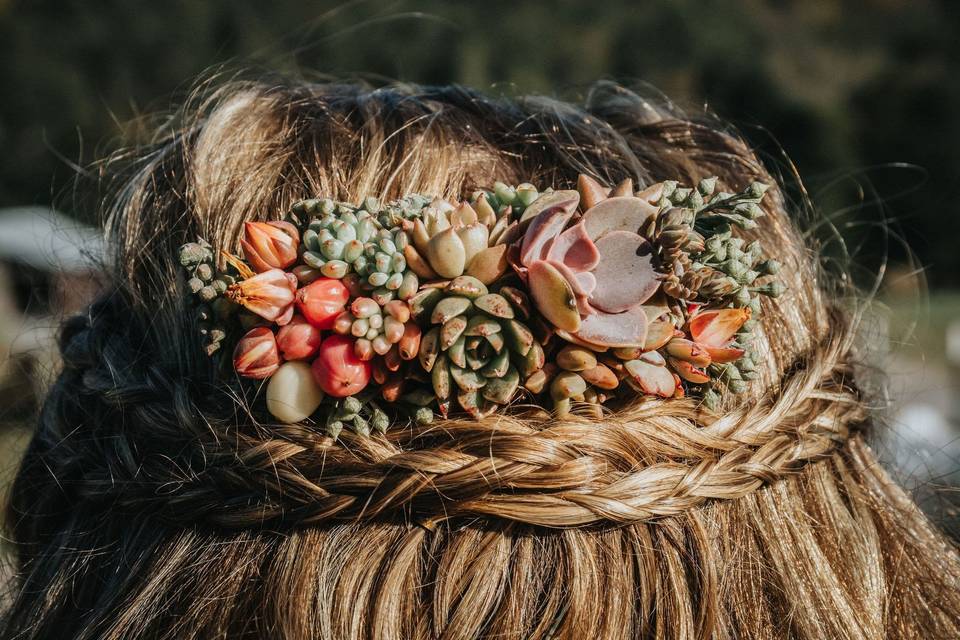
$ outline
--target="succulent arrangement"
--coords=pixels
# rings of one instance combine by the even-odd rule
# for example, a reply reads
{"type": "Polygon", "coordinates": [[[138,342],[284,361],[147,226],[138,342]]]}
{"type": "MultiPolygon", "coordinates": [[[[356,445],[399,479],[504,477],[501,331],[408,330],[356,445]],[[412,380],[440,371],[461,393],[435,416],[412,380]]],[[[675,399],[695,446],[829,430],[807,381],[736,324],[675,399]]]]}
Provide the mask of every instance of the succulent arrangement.
{"type": "Polygon", "coordinates": [[[639,395],[667,398],[695,394],[714,407],[723,392],[740,393],[757,374],[751,334],[761,309],[760,296],[779,296],[778,264],[764,255],[758,242],[747,243],[736,231],[756,227],[766,186],[756,182],[740,193],[719,192],[713,177],[689,188],[667,181],[635,193],[630,179],[610,189],[583,175],[574,190],[540,191],[528,183],[513,187],[499,183],[458,203],[414,194],[385,205],[371,197],[356,205],[325,199],[299,201],[282,221],[245,223],[241,256],[220,253],[201,240],[182,246],[179,257],[208,355],[217,356],[223,344],[233,344],[232,368],[242,379],[267,380],[266,407],[282,422],[316,421],[334,438],[345,428],[365,435],[404,419],[424,423],[459,412],[480,419],[514,403],[549,408],[561,417],[578,408],[599,414],[605,404],[639,395]]]}

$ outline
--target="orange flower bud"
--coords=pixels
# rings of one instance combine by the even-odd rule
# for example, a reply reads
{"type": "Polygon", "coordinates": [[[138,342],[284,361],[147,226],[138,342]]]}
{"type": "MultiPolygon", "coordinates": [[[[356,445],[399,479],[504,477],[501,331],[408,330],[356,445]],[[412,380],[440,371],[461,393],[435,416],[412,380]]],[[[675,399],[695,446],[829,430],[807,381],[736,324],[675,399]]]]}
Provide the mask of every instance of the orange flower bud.
{"type": "Polygon", "coordinates": [[[289,222],[277,221],[269,222],[245,222],[244,237],[241,241],[246,260],[258,272],[264,272],[273,269],[284,269],[297,261],[300,240],[297,228],[289,222]]]}
{"type": "Polygon", "coordinates": [[[353,395],[364,389],[370,381],[372,370],[370,362],[361,360],[355,353],[353,340],[345,336],[332,335],[321,343],[317,357],[312,366],[313,375],[319,386],[329,395],[335,397],[344,397],[353,395]]]}
{"type": "Polygon", "coordinates": [[[287,324],[292,317],[294,309],[293,305],[297,284],[296,276],[278,269],[271,269],[231,285],[227,290],[226,297],[241,305],[265,319],[281,325],[287,324]]]}
{"type": "Polygon", "coordinates": [[[276,372],[280,365],[280,358],[277,343],[273,333],[268,327],[258,327],[249,331],[236,345],[233,356],[235,369],[241,376],[258,379],[268,378],[276,372]]]}
{"type": "Polygon", "coordinates": [[[332,328],[338,315],[345,310],[346,304],[350,296],[349,290],[340,280],[328,278],[321,278],[297,291],[296,299],[299,310],[309,323],[320,329],[327,330],[332,328]]]}
{"type": "Polygon", "coordinates": [[[321,342],[321,333],[319,329],[308,323],[304,317],[298,314],[294,316],[290,323],[282,327],[277,334],[277,344],[285,360],[299,360],[309,358],[315,354],[321,342]]]}

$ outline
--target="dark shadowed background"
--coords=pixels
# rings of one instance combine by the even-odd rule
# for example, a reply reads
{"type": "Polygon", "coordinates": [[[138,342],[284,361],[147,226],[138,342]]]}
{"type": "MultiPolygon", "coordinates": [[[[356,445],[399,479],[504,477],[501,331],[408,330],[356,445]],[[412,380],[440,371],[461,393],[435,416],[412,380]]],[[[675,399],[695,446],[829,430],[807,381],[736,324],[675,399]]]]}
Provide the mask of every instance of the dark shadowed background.
{"type": "Polygon", "coordinates": [[[949,495],[934,489],[957,481],[957,425],[960,414],[960,294],[960,220],[953,195],[960,172],[960,84],[954,79],[960,58],[960,3],[938,0],[676,2],[487,0],[483,1],[334,2],[301,0],[184,0],[160,2],[125,0],[0,0],[0,439],[0,470],[9,474],[54,361],[49,348],[57,317],[81,306],[97,283],[83,255],[99,252],[98,238],[85,226],[95,221],[94,199],[82,197],[97,185],[91,161],[115,148],[119,139],[145,135],[142,116],[165,110],[187,95],[197,75],[248,69],[270,69],[315,76],[360,77],[374,83],[397,79],[425,83],[463,82],[497,94],[541,92],[573,100],[581,100],[595,79],[614,79],[653,95],[660,92],[691,111],[707,109],[734,123],[783,172],[797,167],[812,200],[838,229],[854,259],[850,270],[863,285],[879,284],[873,335],[891,373],[892,406],[887,457],[940,518],[952,523],[949,495]]]}

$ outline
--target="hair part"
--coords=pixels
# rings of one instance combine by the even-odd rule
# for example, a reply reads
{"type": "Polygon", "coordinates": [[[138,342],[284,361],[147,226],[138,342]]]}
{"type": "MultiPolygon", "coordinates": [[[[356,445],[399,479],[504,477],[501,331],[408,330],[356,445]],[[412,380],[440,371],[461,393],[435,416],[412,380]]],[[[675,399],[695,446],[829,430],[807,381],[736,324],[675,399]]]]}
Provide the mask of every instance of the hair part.
{"type": "Polygon", "coordinates": [[[185,310],[175,257],[178,245],[202,236],[226,251],[237,251],[243,221],[278,218],[297,199],[318,195],[354,202],[369,194],[388,199],[416,192],[456,198],[497,180],[563,187],[585,172],[610,184],[629,177],[642,186],[670,178],[690,183],[715,174],[730,191],[771,176],[741,137],[711,118],[692,118],[610,83],[598,84],[581,107],[537,96],[498,100],[461,87],[241,81],[201,91],[118,175],[117,195],[106,209],[114,285],[87,313],[67,321],[60,338],[64,362],[12,491],[8,522],[17,553],[17,583],[0,631],[3,638],[288,638],[800,638],[955,637],[960,635],[960,563],[954,550],[883,471],[862,438],[869,421],[852,372],[853,325],[824,291],[814,248],[807,245],[777,188],[758,237],[783,264],[787,295],[765,303],[760,330],[761,378],[749,395],[729,400],[719,415],[707,417],[690,401],[643,402],[598,420],[539,422],[511,415],[390,430],[384,437],[331,439],[307,425],[271,425],[257,408],[256,390],[227,379],[201,351],[194,321],[185,310]]]}

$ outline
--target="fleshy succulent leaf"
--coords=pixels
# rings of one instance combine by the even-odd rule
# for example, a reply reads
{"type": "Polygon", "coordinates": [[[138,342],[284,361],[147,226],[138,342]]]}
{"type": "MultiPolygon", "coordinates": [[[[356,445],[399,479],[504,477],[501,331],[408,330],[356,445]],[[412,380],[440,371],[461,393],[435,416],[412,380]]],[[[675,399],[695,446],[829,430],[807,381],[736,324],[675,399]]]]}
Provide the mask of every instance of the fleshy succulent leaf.
{"type": "Polygon", "coordinates": [[[588,235],[583,224],[575,224],[558,235],[548,251],[546,258],[551,261],[563,263],[575,272],[584,271],[589,271],[596,267],[601,258],[598,248],[588,235]]]}
{"type": "Polygon", "coordinates": [[[597,285],[590,297],[590,304],[609,313],[620,313],[644,302],[653,295],[661,284],[653,266],[651,245],[637,233],[617,230],[609,232],[597,241],[597,247],[600,252],[601,258],[593,273],[596,278],[597,285]]]}
{"type": "Polygon", "coordinates": [[[571,285],[556,267],[545,261],[540,260],[530,265],[528,274],[530,293],[538,309],[548,321],[558,328],[575,333],[580,329],[581,321],[577,305],[577,300],[571,285]]]}
{"type": "Polygon", "coordinates": [[[624,312],[614,314],[598,311],[585,317],[576,336],[588,342],[613,347],[641,346],[645,343],[648,323],[646,315],[641,305],[624,312]]]}
{"type": "Polygon", "coordinates": [[[616,231],[627,231],[638,234],[657,213],[656,207],[639,198],[633,197],[609,197],[586,211],[583,217],[582,222],[589,237],[595,242],[608,233],[616,231]]]}
{"type": "Polygon", "coordinates": [[[736,333],[751,316],[750,308],[740,308],[738,309],[723,309],[702,311],[696,314],[688,323],[691,337],[696,342],[709,347],[725,347],[732,339],[736,333]]]}

